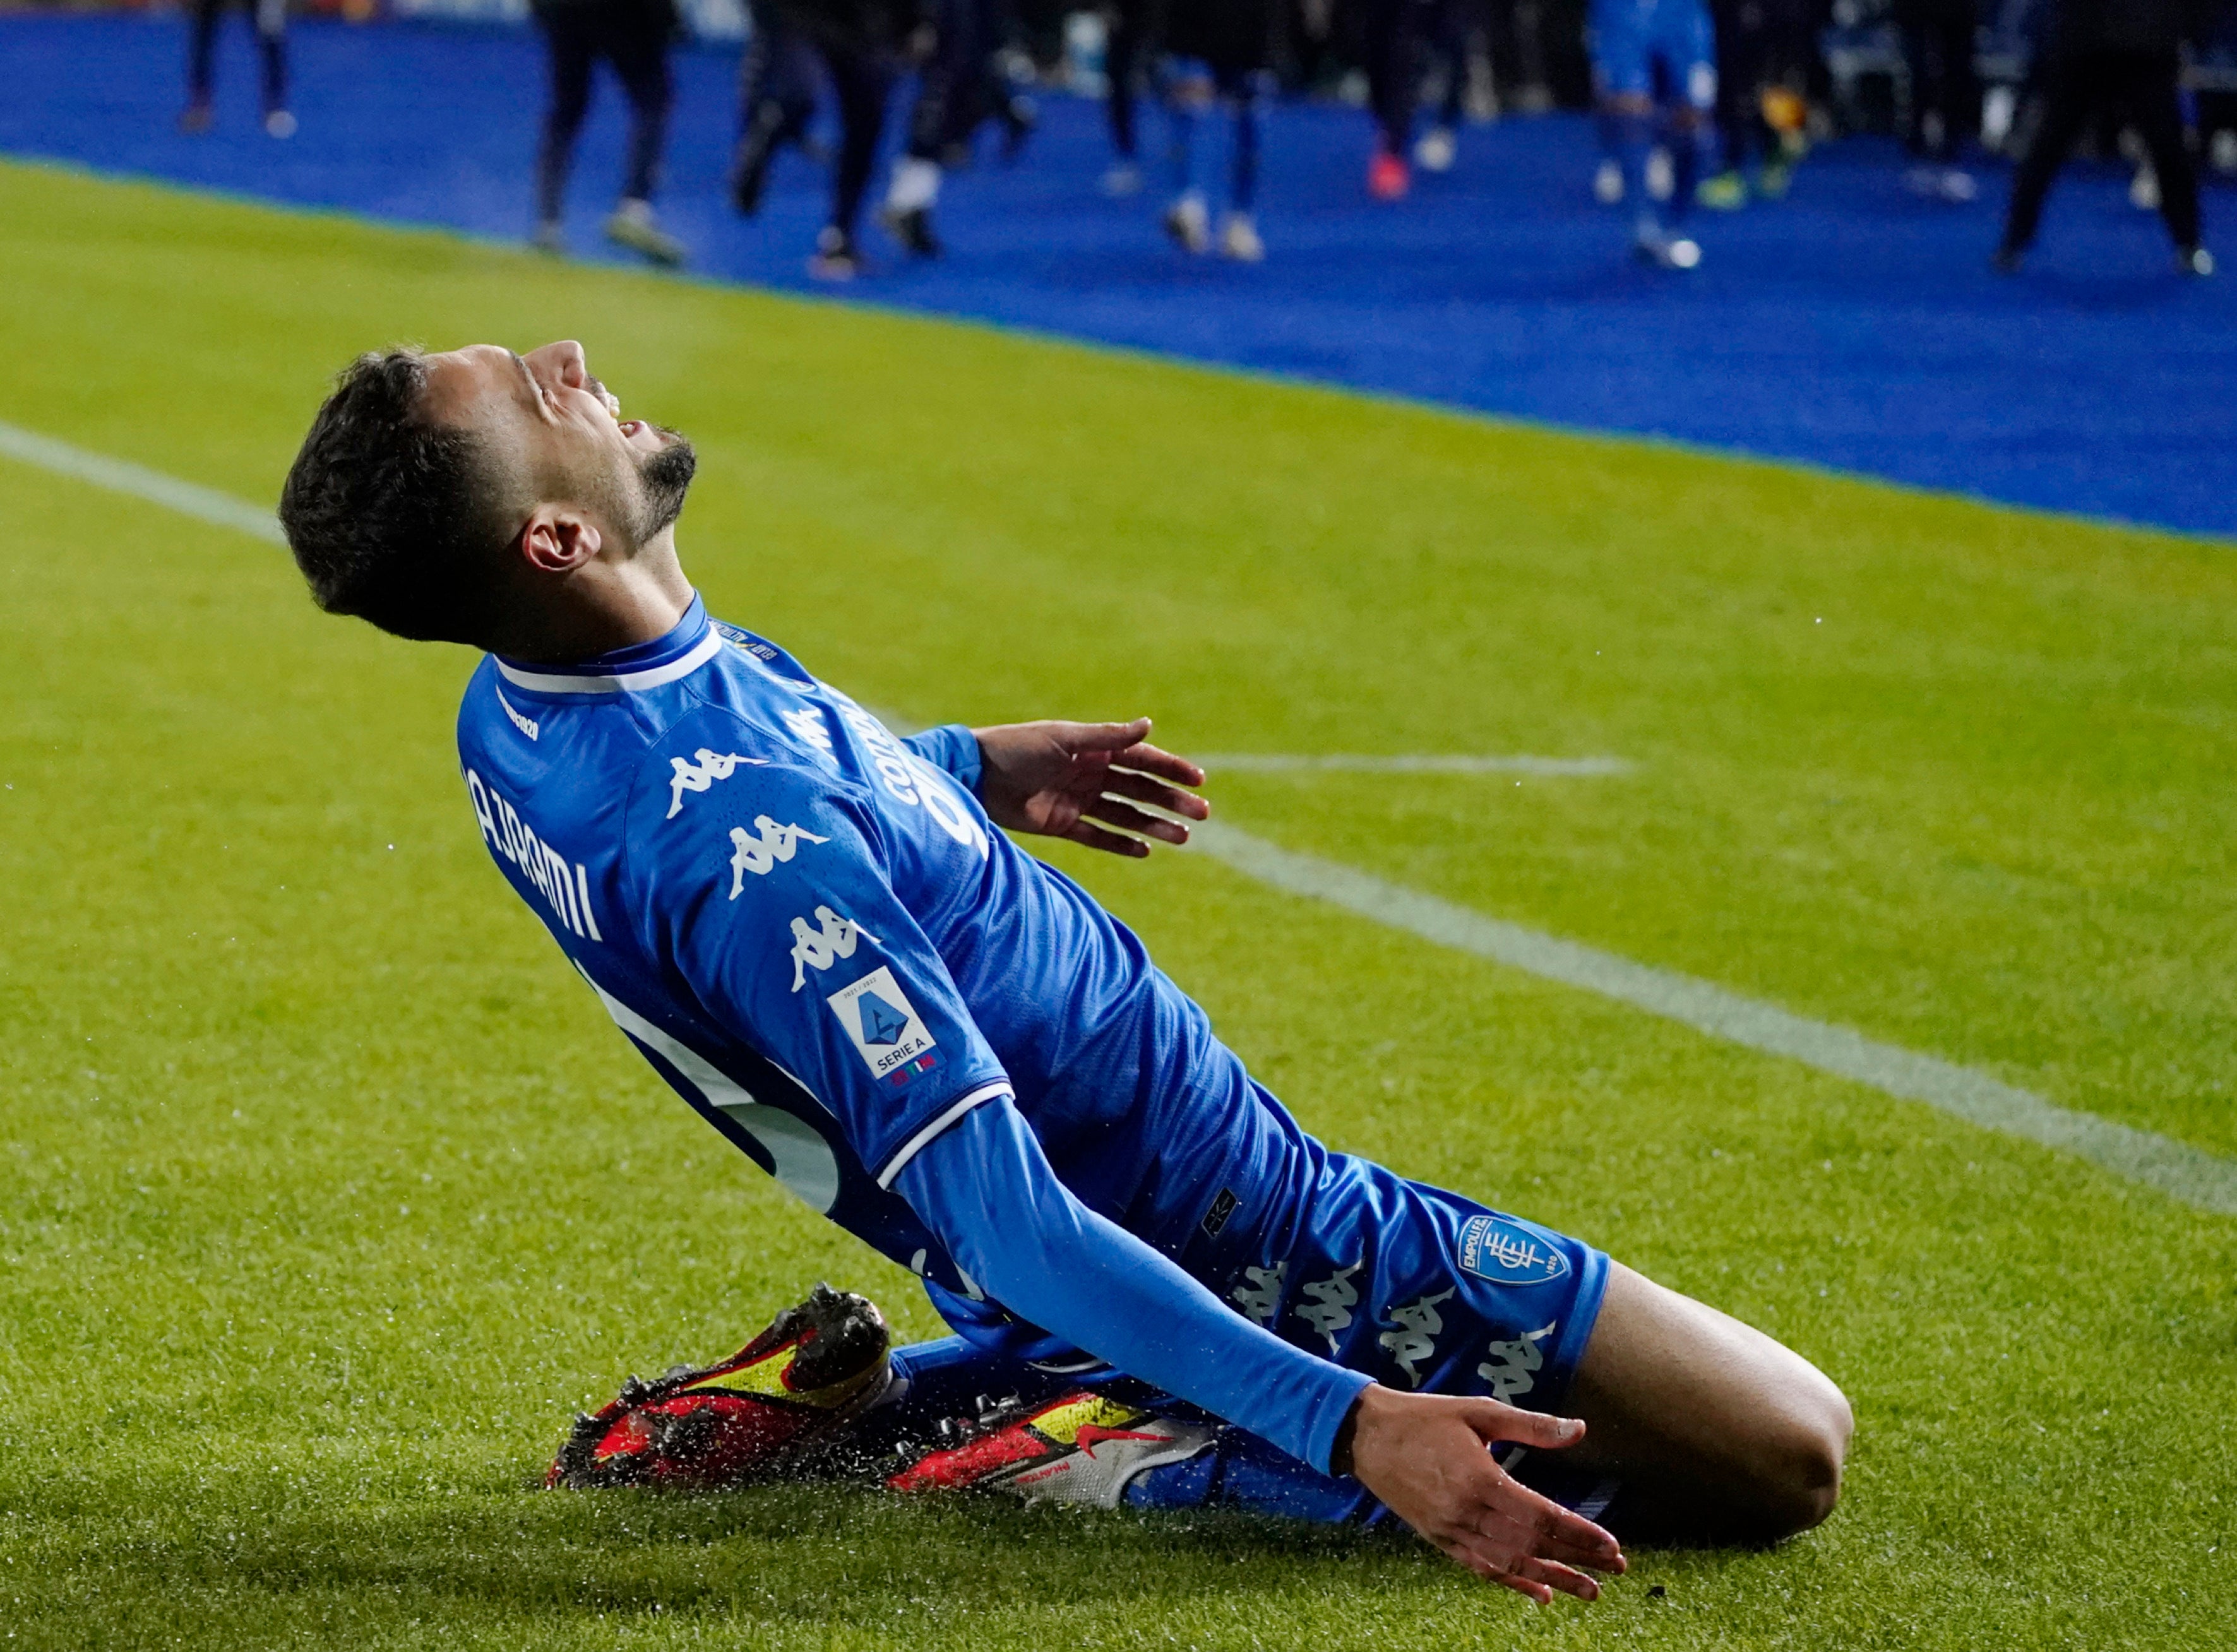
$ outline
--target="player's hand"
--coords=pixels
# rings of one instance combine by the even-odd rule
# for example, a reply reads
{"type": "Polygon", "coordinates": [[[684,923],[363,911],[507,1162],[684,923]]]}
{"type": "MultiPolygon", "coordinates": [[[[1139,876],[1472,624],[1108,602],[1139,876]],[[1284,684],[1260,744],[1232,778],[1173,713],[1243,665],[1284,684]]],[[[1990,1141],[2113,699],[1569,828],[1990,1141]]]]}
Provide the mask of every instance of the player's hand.
{"type": "Polygon", "coordinates": [[[1145,804],[1191,821],[1208,819],[1211,805],[1191,788],[1203,786],[1205,775],[1199,767],[1145,742],[1151,721],[1144,717],[1127,723],[1094,724],[1048,721],[975,729],[983,766],[979,793],[991,819],[1008,830],[1059,838],[1135,859],[1149,854],[1149,839],[1182,845],[1189,836],[1187,826],[1138,806],[1145,804]]]}
{"type": "Polygon", "coordinates": [[[1627,1563],[1616,1540],[1600,1527],[1521,1484],[1495,1462],[1488,1447],[1505,1440],[1547,1450],[1573,1445],[1585,1436],[1583,1422],[1530,1412],[1491,1399],[1410,1394],[1377,1385],[1363,1389],[1350,1423],[1350,1472],[1420,1535],[1468,1569],[1545,1604],[1556,1589],[1590,1602],[1600,1590],[1586,1570],[1620,1574],[1627,1563]]]}

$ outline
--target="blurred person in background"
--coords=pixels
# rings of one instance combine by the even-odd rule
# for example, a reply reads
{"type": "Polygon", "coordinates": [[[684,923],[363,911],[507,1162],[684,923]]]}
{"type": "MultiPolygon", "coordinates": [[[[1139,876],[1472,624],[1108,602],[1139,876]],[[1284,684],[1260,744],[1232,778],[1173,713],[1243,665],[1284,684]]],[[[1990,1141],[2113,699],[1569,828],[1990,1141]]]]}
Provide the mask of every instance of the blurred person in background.
{"type": "Polygon", "coordinates": [[[1003,124],[1005,159],[1016,158],[1038,120],[1030,94],[1012,82],[1003,62],[1014,23],[1003,0],[934,0],[931,23],[934,43],[923,66],[904,153],[894,163],[879,220],[906,249],[918,257],[938,257],[942,249],[932,220],[947,168],[967,163],[973,135],[992,115],[1003,124]]]}
{"type": "Polygon", "coordinates": [[[751,27],[740,64],[739,128],[729,181],[733,205],[741,215],[750,218],[757,214],[773,161],[788,145],[807,148],[818,101],[814,45],[806,30],[779,0],[750,0],[748,10],[751,27]]]}
{"type": "Polygon", "coordinates": [[[1263,111],[1272,97],[1275,16],[1271,0],[1174,0],[1163,24],[1167,53],[1163,79],[1176,195],[1164,219],[1170,237],[1191,254],[1212,250],[1237,261],[1257,262],[1265,255],[1254,218],[1263,111]],[[1198,139],[1201,117],[1224,106],[1231,117],[1226,201],[1215,236],[1198,139]]]}
{"type": "Polygon", "coordinates": [[[547,41],[551,90],[537,165],[537,248],[553,253],[564,251],[564,195],[577,140],[589,109],[593,64],[603,57],[621,82],[633,112],[625,174],[619,201],[604,227],[608,239],[665,267],[679,266],[687,255],[684,245],[657,226],[652,203],[664,150],[672,94],[668,51],[678,21],[672,0],[534,0],[533,14],[547,41]]]}
{"type": "Polygon", "coordinates": [[[1115,199],[1130,197],[1140,192],[1143,178],[1138,159],[1138,115],[1142,79],[1157,59],[1156,28],[1159,9],[1150,0],[1118,0],[1106,10],[1105,70],[1107,85],[1106,119],[1114,157],[1102,181],[1103,194],[1115,199]]]}
{"type": "Polygon", "coordinates": [[[1906,146],[1913,160],[1905,183],[1916,194],[1955,203],[1970,202],[1978,188],[1971,174],[1956,164],[1965,134],[1979,130],[1978,91],[1974,66],[1976,26],[1974,0],[1897,0],[1895,16],[1901,36],[1910,87],[1906,146]]]}
{"type": "Polygon", "coordinates": [[[2207,15],[2196,0],[2055,0],[2035,77],[2042,103],[2042,115],[2016,174],[2004,232],[1992,262],[2002,272],[2016,271],[2036,237],[2045,199],[2056,176],[2094,115],[2109,110],[2123,115],[2141,137],[2158,179],[2160,210],[2175,247],[2178,270],[2198,277],[2213,273],[2215,261],[2201,243],[2197,177],[2185,141],[2179,85],[2181,45],[2206,25],[2207,15]]]}
{"type": "Polygon", "coordinates": [[[1419,44],[1425,21],[1426,0],[1363,0],[1363,37],[1370,110],[1376,131],[1376,143],[1366,180],[1371,197],[1389,202],[1405,197],[1411,185],[1409,157],[1420,71],[1419,44]]]}
{"type": "Polygon", "coordinates": [[[831,208],[808,263],[809,275],[822,280],[850,280],[865,270],[856,229],[873,174],[906,22],[900,9],[906,0],[757,0],[752,10],[754,34],[742,63],[740,136],[729,178],[733,204],[742,215],[753,217],[760,207],[769,166],[785,144],[805,146],[816,104],[815,71],[820,63],[841,123],[839,146],[831,170],[831,208]]]}
{"type": "Polygon", "coordinates": [[[1641,260],[1667,269],[1692,269],[1700,262],[1700,247],[1679,230],[1693,201],[1712,132],[1718,88],[1713,27],[1702,0],[1594,0],[1590,14],[1589,36],[1602,139],[1608,153],[1602,174],[1612,174],[1615,188],[1598,187],[1603,199],[1633,202],[1633,248],[1641,260]],[[1670,156],[1672,174],[1666,213],[1655,201],[1646,174],[1658,141],[1670,156]]]}
{"type": "Polygon", "coordinates": [[[1713,118],[1720,148],[1720,170],[1698,186],[1696,203],[1718,210],[1739,210],[1752,198],[1781,200],[1790,188],[1793,167],[1805,142],[1806,106],[1796,86],[1806,76],[1806,60],[1818,55],[1805,0],[1712,0],[1711,10],[1717,57],[1717,99],[1713,118]]]}
{"type": "Polygon", "coordinates": [[[1413,144],[1413,163],[1425,172],[1438,175],[1449,171],[1456,161],[1459,127],[1466,112],[1469,92],[1471,49],[1485,10],[1481,0],[1434,0],[1429,8],[1424,39],[1429,65],[1441,77],[1442,89],[1430,125],[1413,144]]]}
{"type": "MultiPolygon", "coordinates": [[[[294,136],[298,122],[287,107],[287,0],[242,0],[243,9],[253,21],[261,63],[264,128],[269,135],[279,140],[294,136]]],[[[181,130],[195,135],[208,131],[213,124],[214,64],[216,34],[230,0],[190,0],[188,104],[180,119],[181,130]]]]}

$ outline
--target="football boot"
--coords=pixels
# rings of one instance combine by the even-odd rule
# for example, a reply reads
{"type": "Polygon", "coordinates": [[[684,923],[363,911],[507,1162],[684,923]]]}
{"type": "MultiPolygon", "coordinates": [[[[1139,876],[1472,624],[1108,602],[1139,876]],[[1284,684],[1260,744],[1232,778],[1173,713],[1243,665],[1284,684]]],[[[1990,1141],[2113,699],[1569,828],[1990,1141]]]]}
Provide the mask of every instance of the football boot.
{"type": "Polygon", "coordinates": [[[637,1484],[695,1489],[736,1485],[782,1476],[841,1437],[888,1388],[889,1335],[881,1314],[867,1299],[819,1284],[803,1303],[781,1313],[766,1330],[731,1357],[708,1366],[677,1366],[653,1382],[629,1378],[617,1399],[593,1415],[580,1415],[545,1478],[547,1486],[577,1489],[637,1484]]]}
{"type": "Polygon", "coordinates": [[[1118,1508],[1129,1482],[1148,1469],[1186,1460],[1212,1445],[1217,1427],[1181,1422],[1093,1391],[1075,1390],[1034,1408],[1011,1402],[987,1408],[976,1423],[947,1425],[947,1438],[935,1443],[887,1482],[889,1489],[906,1493],[996,1488],[1033,1502],[1049,1500],[1118,1508]]]}

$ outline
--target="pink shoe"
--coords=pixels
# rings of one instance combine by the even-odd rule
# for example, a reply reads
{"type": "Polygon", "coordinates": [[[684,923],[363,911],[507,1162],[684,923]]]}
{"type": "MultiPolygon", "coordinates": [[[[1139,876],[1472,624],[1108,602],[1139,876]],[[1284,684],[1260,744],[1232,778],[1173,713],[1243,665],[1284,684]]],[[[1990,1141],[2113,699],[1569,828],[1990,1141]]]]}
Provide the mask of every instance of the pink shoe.
{"type": "Polygon", "coordinates": [[[1394,201],[1403,198],[1410,189],[1410,174],[1407,163],[1401,156],[1379,149],[1370,162],[1367,180],[1369,194],[1377,201],[1394,201]]]}

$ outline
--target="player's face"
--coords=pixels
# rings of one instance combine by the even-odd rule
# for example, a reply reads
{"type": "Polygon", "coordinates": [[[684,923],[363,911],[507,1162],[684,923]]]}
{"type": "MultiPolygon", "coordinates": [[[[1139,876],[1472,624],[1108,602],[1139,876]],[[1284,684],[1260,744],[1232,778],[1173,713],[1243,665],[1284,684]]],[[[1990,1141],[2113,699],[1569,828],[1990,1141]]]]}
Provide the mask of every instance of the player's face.
{"type": "Polygon", "coordinates": [[[676,431],[642,420],[621,418],[619,402],[590,371],[580,344],[562,339],[521,355],[498,346],[478,345],[426,358],[428,412],[436,421],[477,431],[523,516],[542,503],[581,510],[630,545],[640,545],[676,519],[696,463],[690,442],[676,431]]]}

